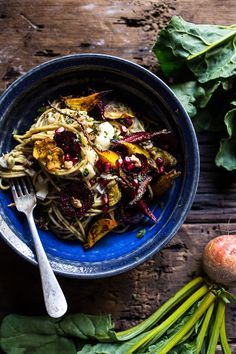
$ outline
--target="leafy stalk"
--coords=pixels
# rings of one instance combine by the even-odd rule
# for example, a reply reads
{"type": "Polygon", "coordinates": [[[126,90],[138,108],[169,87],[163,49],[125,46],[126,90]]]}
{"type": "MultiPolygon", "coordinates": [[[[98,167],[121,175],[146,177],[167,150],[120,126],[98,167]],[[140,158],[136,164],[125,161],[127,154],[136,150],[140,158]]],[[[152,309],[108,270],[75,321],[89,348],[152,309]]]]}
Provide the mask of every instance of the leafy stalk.
{"type": "Polygon", "coordinates": [[[208,354],[215,354],[216,350],[217,343],[219,338],[220,329],[222,325],[223,317],[224,319],[226,305],[224,301],[220,299],[219,299],[217,307],[216,315],[214,324],[212,328],[212,331],[208,348],[207,353],[208,354]]]}
{"type": "Polygon", "coordinates": [[[156,340],[162,336],[168,329],[168,328],[176,322],[192,305],[206,294],[209,290],[208,285],[204,285],[192,295],[178,308],[165,320],[163,322],[153,329],[147,332],[146,336],[145,336],[136,343],[126,354],[130,354],[142,346],[147,344],[148,343],[154,338],[156,340]]]}
{"type": "Polygon", "coordinates": [[[155,353],[156,354],[167,354],[174,346],[178,344],[181,339],[190,331],[195,324],[201,317],[211,305],[215,301],[216,297],[212,292],[209,292],[204,298],[199,307],[194,313],[194,314],[188,321],[185,325],[180,328],[180,330],[171,337],[169,339],[162,349],[155,353]]]}
{"type": "Polygon", "coordinates": [[[204,319],[203,323],[201,327],[201,329],[197,337],[196,342],[196,354],[199,354],[201,351],[202,346],[208,329],[209,323],[211,319],[212,314],[214,307],[214,303],[212,303],[210,307],[208,309],[204,319]]]}
{"type": "Polygon", "coordinates": [[[232,354],[231,349],[230,349],[226,334],[225,317],[224,315],[223,317],[222,324],[220,328],[220,334],[221,346],[224,354],[232,354]]]}
{"type": "Polygon", "coordinates": [[[149,329],[173,308],[186,298],[192,294],[199,286],[203,284],[203,278],[198,277],[191,281],[183,287],[172,297],[167,301],[160,307],[148,318],[141,323],[129,329],[116,333],[116,340],[123,341],[128,340],[149,329]]]}

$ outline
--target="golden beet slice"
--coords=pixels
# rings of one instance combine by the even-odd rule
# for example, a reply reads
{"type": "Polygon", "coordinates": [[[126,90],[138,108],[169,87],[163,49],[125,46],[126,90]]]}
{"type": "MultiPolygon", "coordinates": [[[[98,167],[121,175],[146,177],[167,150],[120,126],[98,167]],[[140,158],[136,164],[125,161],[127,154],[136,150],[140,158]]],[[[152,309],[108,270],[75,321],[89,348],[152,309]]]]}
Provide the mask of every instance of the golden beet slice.
{"type": "Polygon", "coordinates": [[[118,226],[118,224],[115,220],[108,218],[102,218],[104,219],[100,219],[95,222],[90,229],[88,235],[87,243],[85,246],[85,248],[91,248],[96,242],[102,238],[112,230],[116,227],[118,226]]]}

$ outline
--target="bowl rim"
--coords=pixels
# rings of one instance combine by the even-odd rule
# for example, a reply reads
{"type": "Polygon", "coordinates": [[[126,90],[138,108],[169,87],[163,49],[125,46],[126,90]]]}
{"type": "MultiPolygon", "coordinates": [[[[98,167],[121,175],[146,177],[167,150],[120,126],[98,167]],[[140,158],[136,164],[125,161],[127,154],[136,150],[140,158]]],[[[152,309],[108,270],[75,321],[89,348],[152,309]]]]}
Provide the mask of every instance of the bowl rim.
{"type": "MultiPolygon", "coordinates": [[[[0,111],[6,112],[7,109],[18,96],[15,89],[20,87],[25,81],[27,82],[31,77],[45,69],[64,62],[78,60],[102,60],[116,64],[118,63],[141,73],[148,78],[155,82],[162,88],[172,101],[178,108],[180,113],[184,118],[186,126],[191,136],[194,164],[195,168],[191,172],[191,189],[186,204],[182,206],[181,215],[176,224],[172,227],[171,232],[167,235],[163,241],[154,247],[146,254],[142,255],[137,259],[133,257],[131,262],[112,269],[96,271],[92,269],[88,272],[83,273],[82,261],[78,266],[69,266],[60,259],[60,266],[55,258],[47,254],[53,270],[58,274],[65,276],[75,278],[90,279],[110,277],[125,272],[134,268],[141,264],[148,259],[152,257],[168,243],[169,243],[182,225],[191,207],[195,197],[198,185],[200,170],[200,162],[199,149],[197,139],[193,125],[186,111],[177,97],[168,85],[163,82],[160,78],[150,71],[142,66],[124,58],[106,54],[92,53],[79,53],[77,54],[72,54],[55,58],[40,64],[34,67],[14,81],[0,96],[0,111]],[[80,270],[78,274],[78,269],[80,270]]],[[[25,245],[23,241],[18,238],[10,229],[0,213],[0,222],[1,230],[0,234],[2,238],[15,252],[28,261],[37,266],[37,260],[28,254],[22,253],[21,248],[21,243],[25,245]],[[8,232],[11,233],[11,238],[8,237],[8,232]],[[20,245],[19,250],[15,245],[20,245]]],[[[94,61],[92,65],[98,65],[94,61]]],[[[51,71],[51,73],[55,72],[56,70],[51,71]]],[[[47,78],[48,75],[42,76],[47,78]]],[[[88,264],[85,261],[83,264],[88,264]]]]}

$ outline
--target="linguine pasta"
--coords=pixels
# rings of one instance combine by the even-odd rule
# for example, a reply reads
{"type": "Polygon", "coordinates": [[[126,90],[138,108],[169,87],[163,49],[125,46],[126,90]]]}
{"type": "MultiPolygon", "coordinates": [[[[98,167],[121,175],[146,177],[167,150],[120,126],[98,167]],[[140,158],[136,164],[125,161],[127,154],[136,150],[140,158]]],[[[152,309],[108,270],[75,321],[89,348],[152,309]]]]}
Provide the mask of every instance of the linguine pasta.
{"type": "Polygon", "coordinates": [[[2,190],[9,189],[11,178],[26,177],[31,178],[36,194],[38,204],[35,217],[39,227],[53,231],[59,238],[66,239],[80,240],[87,249],[113,229],[120,232],[128,227],[140,213],[147,215],[154,222],[158,222],[148,207],[148,203],[153,194],[157,196],[169,189],[173,180],[179,174],[174,167],[177,161],[168,151],[155,144],[155,139],[170,134],[165,130],[154,133],[145,132],[144,126],[133,111],[126,105],[115,100],[109,100],[106,93],[100,92],[84,97],[68,97],[56,100],[45,109],[36,119],[33,125],[23,134],[14,133],[13,137],[17,143],[13,149],[0,158],[0,186],[2,190]]]}

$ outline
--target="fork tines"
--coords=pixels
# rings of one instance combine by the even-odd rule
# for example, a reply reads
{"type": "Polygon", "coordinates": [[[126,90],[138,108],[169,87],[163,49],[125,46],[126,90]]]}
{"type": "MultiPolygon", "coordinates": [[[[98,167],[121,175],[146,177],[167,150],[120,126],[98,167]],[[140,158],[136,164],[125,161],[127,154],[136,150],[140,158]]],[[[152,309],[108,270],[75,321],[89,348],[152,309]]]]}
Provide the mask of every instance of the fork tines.
{"type": "Polygon", "coordinates": [[[15,178],[11,183],[11,188],[14,199],[16,197],[19,197],[25,195],[34,193],[34,191],[30,180],[27,176],[27,178],[15,178]]]}

